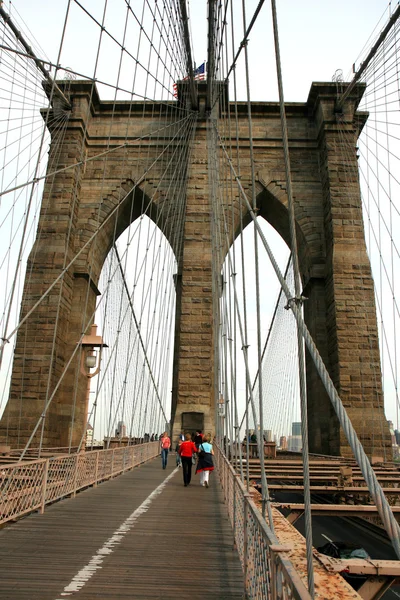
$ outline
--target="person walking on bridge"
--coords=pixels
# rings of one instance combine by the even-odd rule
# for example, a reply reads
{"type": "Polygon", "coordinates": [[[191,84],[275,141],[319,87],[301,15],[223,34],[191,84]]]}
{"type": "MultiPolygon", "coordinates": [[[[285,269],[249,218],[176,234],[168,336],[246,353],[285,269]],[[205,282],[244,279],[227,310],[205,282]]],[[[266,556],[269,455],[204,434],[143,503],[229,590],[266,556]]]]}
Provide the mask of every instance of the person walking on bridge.
{"type": "Polygon", "coordinates": [[[211,442],[211,435],[207,433],[204,437],[204,441],[200,445],[198,451],[198,461],[196,469],[196,474],[200,471],[200,485],[204,486],[208,488],[209,486],[209,476],[210,472],[214,470],[213,457],[214,451],[211,442]]]}
{"type": "Polygon", "coordinates": [[[182,463],[181,458],[179,451],[181,445],[183,440],[182,440],[180,436],[179,436],[177,440],[176,447],[175,446],[176,458],[176,466],[178,467],[182,467],[182,463]]]}
{"type": "Polygon", "coordinates": [[[169,449],[171,445],[171,441],[169,437],[167,432],[164,432],[163,436],[161,438],[161,450],[162,468],[166,470],[169,449]]]}
{"type": "Polygon", "coordinates": [[[179,450],[182,462],[183,481],[185,487],[189,485],[191,480],[192,468],[192,458],[197,451],[196,445],[194,443],[191,439],[191,433],[186,433],[185,437],[185,441],[181,443],[179,450]]]}
{"type": "Polygon", "coordinates": [[[203,435],[201,430],[199,429],[198,431],[197,429],[193,440],[197,448],[199,447],[203,440],[203,435]]]}

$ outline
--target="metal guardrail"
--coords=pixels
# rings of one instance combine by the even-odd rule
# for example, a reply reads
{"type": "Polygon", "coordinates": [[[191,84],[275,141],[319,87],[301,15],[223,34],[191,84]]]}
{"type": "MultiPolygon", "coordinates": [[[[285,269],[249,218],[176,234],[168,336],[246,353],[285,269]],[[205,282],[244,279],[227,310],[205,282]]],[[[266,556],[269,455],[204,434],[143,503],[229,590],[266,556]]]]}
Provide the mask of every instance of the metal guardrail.
{"type": "Polygon", "coordinates": [[[214,446],[216,462],[220,481],[234,534],[234,538],[244,573],[245,591],[247,600],[263,600],[267,598],[274,600],[311,600],[311,596],[287,555],[287,547],[277,544],[276,538],[262,516],[239,477],[218,447],[214,446]]]}
{"type": "Polygon", "coordinates": [[[160,442],[154,442],[132,446],[74,454],[51,458],[34,460],[0,466],[0,524],[38,510],[43,514],[45,505],[69,495],[75,496],[76,492],[91,485],[95,486],[100,482],[121,474],[157,456],[160,452],[160,442]]]}

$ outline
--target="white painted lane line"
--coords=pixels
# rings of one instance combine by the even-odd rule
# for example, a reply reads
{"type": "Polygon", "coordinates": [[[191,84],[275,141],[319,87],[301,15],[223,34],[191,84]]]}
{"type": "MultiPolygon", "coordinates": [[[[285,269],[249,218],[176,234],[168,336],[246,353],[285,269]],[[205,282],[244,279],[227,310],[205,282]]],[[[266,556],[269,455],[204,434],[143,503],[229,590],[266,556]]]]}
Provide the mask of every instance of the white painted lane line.
{"type": "Polygon", "coordinates": [[[70,596],[82,589],[89,580],[96,572],[97,570],[102,568],[102,563],[105,557],[112,553],[117,545],[120,544],[124,537],[133,527],[138,518],[148,510],[153,500],[161,493],[168,482],[178,470],[177,467],[147,498],[120,526],[96,553],[92,557],[86,566],[81,569],[73,578],[56,600],[64,600],[65,597],[70,596]]]}

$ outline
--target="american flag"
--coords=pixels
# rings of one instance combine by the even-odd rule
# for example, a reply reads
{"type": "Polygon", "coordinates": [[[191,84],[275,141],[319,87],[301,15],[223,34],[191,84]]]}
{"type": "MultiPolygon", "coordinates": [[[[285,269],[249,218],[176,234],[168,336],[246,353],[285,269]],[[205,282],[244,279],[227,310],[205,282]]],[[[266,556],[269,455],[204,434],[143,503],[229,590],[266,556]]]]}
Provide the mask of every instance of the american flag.
{"type": "MultiPolygon", "coordinates": [[[[194,80],[205,80],[206,64],[204,61],[203,64],[196,68],[193,72],[194,76],[194,80]]],[[[174,82],[173,87],[173,95],[176,99],[178,96],[178,84],[174,82]]],[[[189,77],[190,76],[186,76],[182,81],[186,81],[189,77]]]]}
{"type": "Polygon", "coordinates": [[[194,79],[197,80],[204,80],[205,78],[206,64],[204,61],[203,64],[198,67],[199,68],[194,69],[194,79]]]}

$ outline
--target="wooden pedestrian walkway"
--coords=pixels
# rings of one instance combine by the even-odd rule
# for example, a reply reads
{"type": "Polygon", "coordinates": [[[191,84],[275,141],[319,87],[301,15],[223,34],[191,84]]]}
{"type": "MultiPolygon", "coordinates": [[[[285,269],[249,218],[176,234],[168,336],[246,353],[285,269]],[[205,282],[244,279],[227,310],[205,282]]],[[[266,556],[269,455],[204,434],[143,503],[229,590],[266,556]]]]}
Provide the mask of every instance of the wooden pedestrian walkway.
{"type": "Polygon", "coordinates": [[[181,469],[175,470],[174,457],[170,455],[168,469],[162,470],[159,457],[119,477],[79,493],[74,499],[66,499],[49,506],[43,515],[35,514],[8,525],[0,531],[0,600],[95,600],[202,599],[206,596],[219,600],[242,598],[244,586],[241,565],[233,544],[232,531],[216,475],[212,473],[210,488],[200,487],[198,476],[193,476],[191,486],[183,487],[181,469]]]}

